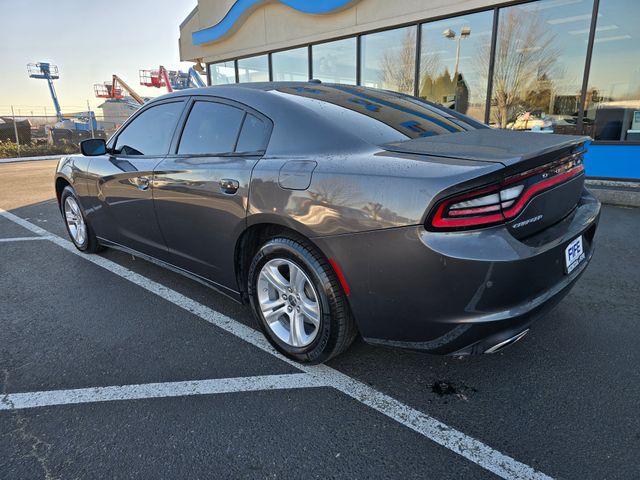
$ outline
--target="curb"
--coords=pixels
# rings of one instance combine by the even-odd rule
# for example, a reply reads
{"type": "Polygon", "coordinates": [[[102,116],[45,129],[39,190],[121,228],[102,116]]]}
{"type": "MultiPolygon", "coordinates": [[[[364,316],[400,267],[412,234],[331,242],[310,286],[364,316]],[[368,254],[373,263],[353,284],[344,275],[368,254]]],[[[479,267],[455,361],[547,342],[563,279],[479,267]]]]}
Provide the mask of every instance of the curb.
{"type": "Polygon", "coordinates": [[[31,157],[26,157],[4,158],[0,159],[0,164],[5,163],[10,163],[28,161],[49,160],[58,159],[66,155],[60,154],[56,155],[41,156],[31,157]]]}
{"type": "Polygon", "coordinates": [[[585,183],[591,192],[604,204],[626,207],[633,207],[640,208],[640,182],[626,181],[619,181],[592,179],[587,179],[585,183]]]}

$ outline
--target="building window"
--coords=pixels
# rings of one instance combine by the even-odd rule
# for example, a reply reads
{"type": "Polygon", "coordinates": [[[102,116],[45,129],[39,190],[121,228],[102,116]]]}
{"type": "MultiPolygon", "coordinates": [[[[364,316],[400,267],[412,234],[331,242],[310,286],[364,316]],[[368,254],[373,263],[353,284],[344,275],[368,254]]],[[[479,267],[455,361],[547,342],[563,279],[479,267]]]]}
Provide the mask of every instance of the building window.
{"type": "Polygon", "coordinates": [[[261,55],[261,56],[239,59],[238,62],[238,70],[239,82],[258,82],[269,81],[268,60],[267,55],[261,55]]]}
{"type": "Polygon", "coordinates": [[[493,19],[493,11],[488,11],[421,25],[420,73],[419,96],[428,100],[445,106],[484,122],[493,19]]]}
{"type": "Polygon", "coordinates": [[[495,127],[519,130],[545,131],[559,133],[575,133],[579,102],[587,50],[587,41],[593,6],[592,0],[542,0],[526,4],[500,9],[497,44],[493,82],[490,123],[495,127]]]}
{"type": "Polygon", "coordinates": [[[210,64],[210,85],[222,85],[236,83],[235,68],[233,60],[225,62],[210,64]]]}
{"type": "Polygon", "coordinates": [[[312,46],[312,74],[313,78],[318,79],[324,82],[348,84],[356,84],[356,38],[349,38],[347,39],[312,46]]]}
{"type": "Polygon", "coordinates": [[[308,64],[308,49],[305,47],[300,48],[273,53],[272,58],[273,81],[306,81],[309,79],[308,64]]]}
{"type": "Polygon", "coordinates": [[[362,36],[361,43],[361,84],[365,86],[387,89],[413,95],[414,89],[416,42],[416,27],[405,27],[362,36]]]}
{"type": "Polygon", "coordinates": [[[640,3],[635,0],[608,0],[600,2],[591,67],[585,104],[585,115],[583,119],[584,132],[597,140],[616,141],[640,141],[640,50],[635,42],[640,36],[637,23],[640,16],[640,3]]]}

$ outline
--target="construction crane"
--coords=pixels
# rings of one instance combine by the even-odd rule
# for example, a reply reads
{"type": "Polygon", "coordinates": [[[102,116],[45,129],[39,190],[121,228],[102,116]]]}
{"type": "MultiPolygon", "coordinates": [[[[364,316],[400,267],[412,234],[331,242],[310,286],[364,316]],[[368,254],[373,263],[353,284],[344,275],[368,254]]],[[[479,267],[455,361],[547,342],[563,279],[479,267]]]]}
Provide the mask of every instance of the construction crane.
{"type": "Polygon", "coordinates": [[[58,67],[47,62],[39,62],[37,63],[30,63],[27,65],[28,73],[30,78],[43,79],[47,80],[50,92],[54,105],[56,116],[59,122],[63,122],[65,120],[62,114],[61,109],[54,86],[53,80],[59,79],[59,72],[58,67]]]}
{"type": "Polygon", "coordinates": [[[194,87],[205,87],[206,85],[195,68],[191,67],[188,72],[170,70],[166,70],[162,65],[156,70],[140,70],[140,83],[145,86],[159,88],[166,87],[168,92],[176,90],[181,90],[194,87]]]}
{"type": "Polygon", "coordinates": [[[139,95],[125,82],[117,75],[113,73],[111,82],[105,82],[102,84],[94,84],[94,91],[97,98],[123,99],[124,95],[123,91],[125,91],[140,105],[144,104],[145,100],[139,95]]]}
{"type": "Polygon", "coordinates": [[[139,72],[140,84],[144,86],[159,88],[166,87],[169,93],[173,92],[172,84],[169,77],[169,73],[164,66],[159,66],[158,70],[140,70],[139,72]]]}

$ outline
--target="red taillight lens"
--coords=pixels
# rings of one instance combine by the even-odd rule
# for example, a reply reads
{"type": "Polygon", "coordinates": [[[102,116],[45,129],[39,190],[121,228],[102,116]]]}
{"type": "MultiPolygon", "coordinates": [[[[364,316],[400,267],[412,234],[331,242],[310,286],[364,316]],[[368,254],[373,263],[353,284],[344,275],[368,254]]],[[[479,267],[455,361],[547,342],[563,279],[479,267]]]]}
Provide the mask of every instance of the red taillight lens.
{"type": "Polygon", "coordinates": [[[508,177],[499,184],[472,191],[443,200],[436,206],[435,211],[431,216],[430,226],[436,229],[450,229],[455,230],[473,228],[492,225],[502,223],[517,216],[534,196],[543,191],[565,182],[583,173],[582,153],[581,153],[551,164],[508,177]]]}

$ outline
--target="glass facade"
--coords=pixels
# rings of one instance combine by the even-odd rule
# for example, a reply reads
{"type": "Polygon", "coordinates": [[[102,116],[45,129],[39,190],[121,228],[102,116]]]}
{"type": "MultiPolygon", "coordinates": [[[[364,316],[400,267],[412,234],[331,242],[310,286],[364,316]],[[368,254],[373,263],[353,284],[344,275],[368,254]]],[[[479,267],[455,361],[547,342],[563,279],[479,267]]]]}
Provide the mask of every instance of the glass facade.
{"type": "Polygon", "coordinates": [[[408,94],[414,94],[415,74],[416,39],[416,27],[405,27],[362,36],[361,43],[361,84],[365,86],[393,90],[408,94]]]}
{"type": "Polygon", "coordinates": [[[494,127],[518,130],[544,130],[562,133],[576,133],[576,125],[588,45],[585,36],[574,32],[589,31],[594,0],[580,0],[569,3],[563,0],[543,0],[537,2],[500,9],[490,122],[494,127]]]}
{"type": "Polygon", "coordinates": [[[640,35],[637,20],[640,16],[640,3],[636,0],[601,0],[594,43],[592,60],[584,106],[584,133],[592,136],[595,140],[614,141],[640,141],[640,47],[634,42],[640,35]]]}
{"type": "Polygon", "coordinates": [[[418,95],[430,101],[444,105],[461,113],[469,115],[480,121],[484,122],[489,71],[493,17],[493,10],[445,20],[427,23],[421,26],[420,64],[420,78],[418,95]]]}
{"type": "Polygon", "coordinates": [[[268,55],[262,55],[260,56],[238,59],[238,70],[239,82],[260,82],[269,81],[269,74],[268,55]]]}
{"type": "Polygon", "coordinates": [[[309,79],[308,50],[307,46],[295,49],[278,52],[272,54],[272,68],[274,81],[306,81],[309,79]]]}
{"type": "Polygon", "coordinates": [[[227,61],[209,65],[209,77],[210,85],[223,85],[227,84],[236,83],[235,64],[233,61],[227,61]]]}
{"type": "Polygon", "coordinates": [[[363,85],[415,95],[471,116],[496,128],[572,134],[588,134],[598,141],[621,142],[640,142],[640,51],[634,41],[638,35],[635,21],[640,15],[640,0],[535,0],[507,5],[436,21],[426,21],[407,26],[311,45],[311,66],[308,46],[210,65],[211,84],[234,83],[237,64],[239,82],[268,80],[271,62],[271,78],[276,81],[319,79],[325,82],[363,85]]]}
{"type": "Polygon", "coordinates": [[[313,78],[318,79],[324,82],[350,84],[356,84],[356,70],[357,53],[356,38],[350,38],[316,45],[312,45],[312,62],[313,78]]]}

